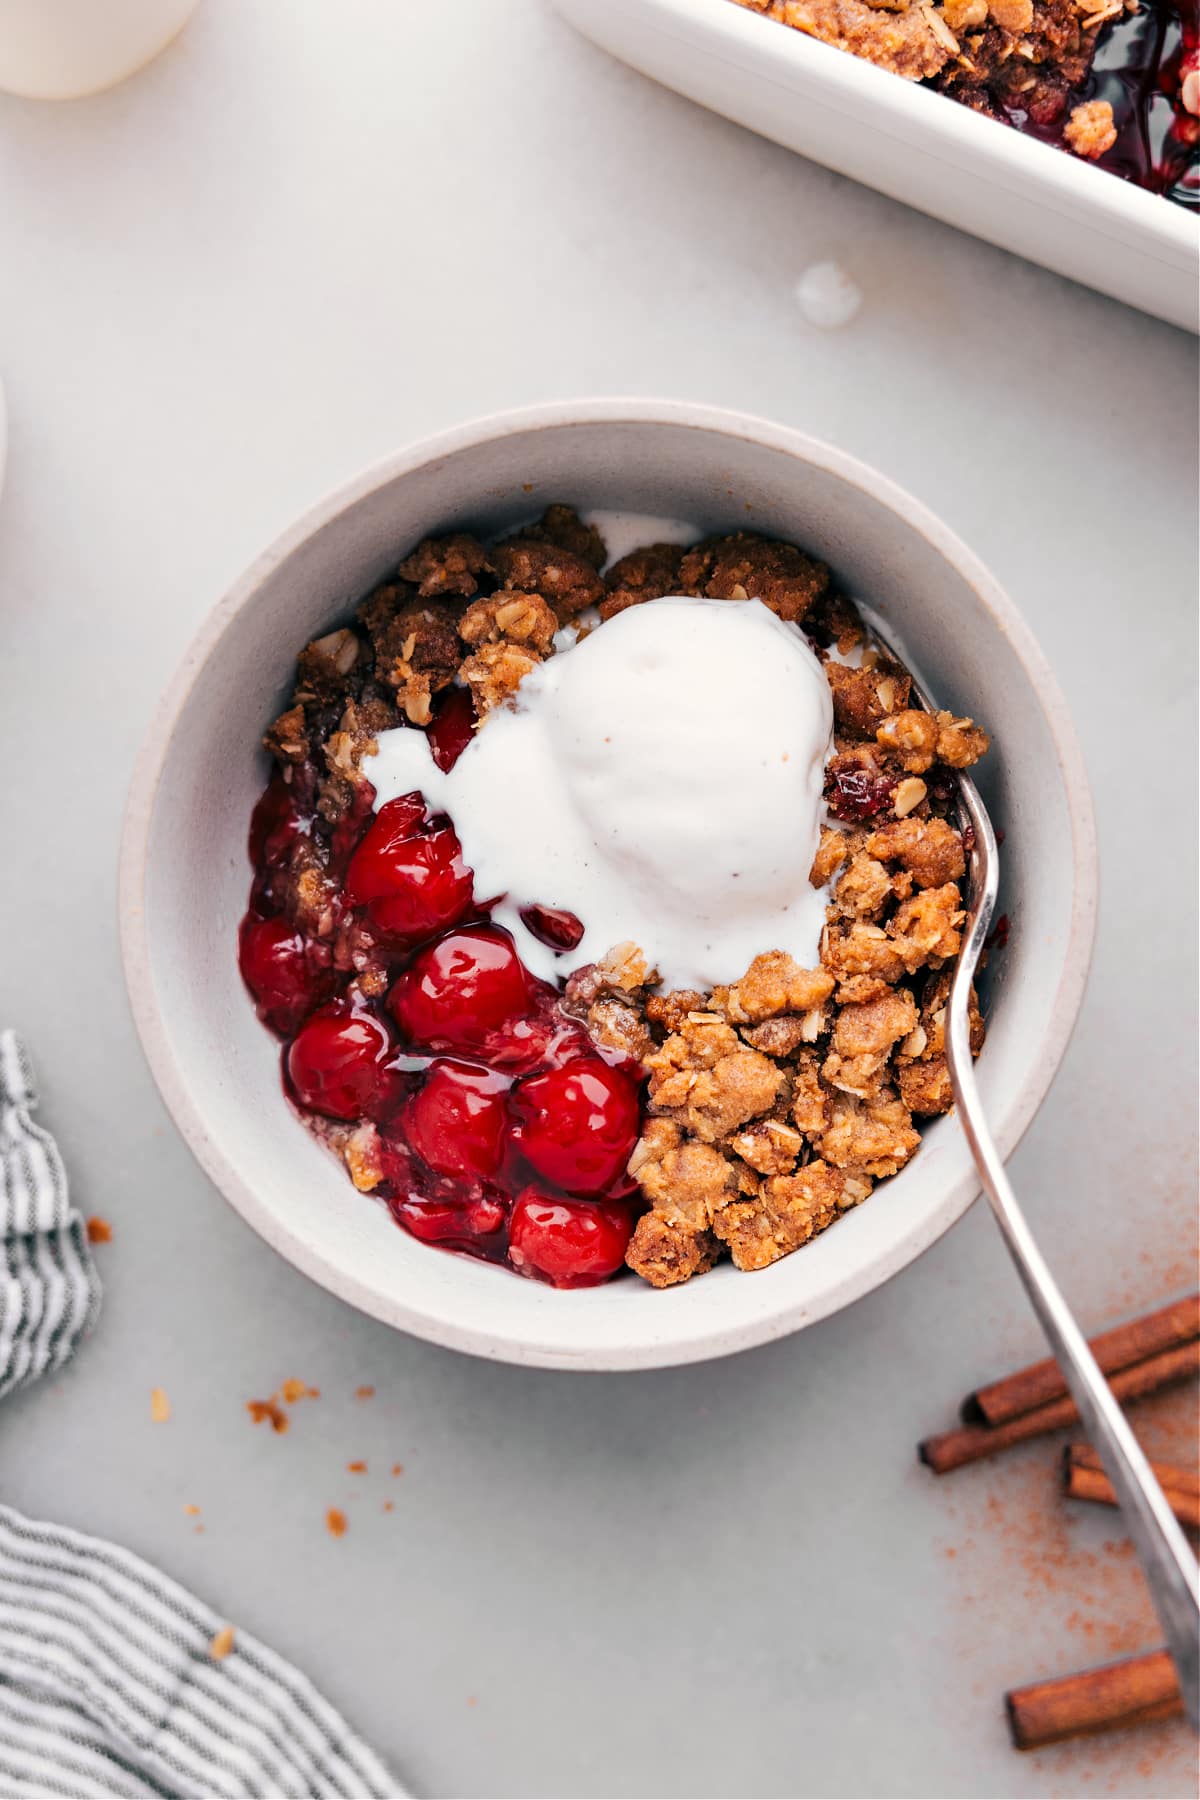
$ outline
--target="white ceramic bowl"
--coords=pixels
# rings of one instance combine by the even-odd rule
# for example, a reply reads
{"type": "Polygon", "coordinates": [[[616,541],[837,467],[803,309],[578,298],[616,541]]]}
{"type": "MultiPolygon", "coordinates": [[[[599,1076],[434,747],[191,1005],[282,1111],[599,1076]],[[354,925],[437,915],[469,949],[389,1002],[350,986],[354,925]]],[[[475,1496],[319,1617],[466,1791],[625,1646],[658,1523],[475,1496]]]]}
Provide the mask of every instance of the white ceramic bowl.
{"type": "Polygon", "coordinates": [[[992,983],[990,1036],[978,1073],[1001,1150],[1011,1152],[1048,1089],[1078,1012],[1091,951],[1096,883],[1092,812],[1081,756],[1062,696],[1020,614],[966,548],[916,501],[851,457],[791,430],[728,412],[654,401],[605,400],[537,407],[471,423],[393,456],[321,503],[273,546],[214,609],[159,708],[134,774],[122,845],[120,899],[124,959],[133,1011],[153,1073],[180,1128],[205,1170],[244,1218],[294,1265],[351,1303],[398,1328],[482,1356],[551,1367],[624,1370],[714,1357],[789,1333],[845,1306],[909,1264],[966,1210],[978,1190],[971,1162],[953,1117],[934,1122],[910,1167],[807,1248],[761,1273],[741,1275],[726,1265],[674,1291],[656,1292],[631,1277],[597,1289],[564,1293],[418,1243],[395,1227],[383,1206],[355,1192],[340,1167],[291,1116],[280,1091],[278,1048],[255,1018],[235,965],[235,931],[248,894],[247,825],[268,769],[258,739],[289,687],[296,650],[341,618],[423,533],[468,526],[490,533],[536,515],[551,500],[681,517],[717,531],[749,526],[801,542],[829,560],[849,589],[880,609],[944,704],[976,713],[995,730],[996,746],[982,767],[984,793],[1006,835],[1004,904],[1013,936],[992,983]]]}
{"type": "Polygon", "coordinates": [[[560,11],[595,42],[645,74],[746,127],[928,214],[1193,332],[1200,326],[1200,242],[1195,216],[1183,208],[930,90],[725,0],[554,0],[560,11]]]}

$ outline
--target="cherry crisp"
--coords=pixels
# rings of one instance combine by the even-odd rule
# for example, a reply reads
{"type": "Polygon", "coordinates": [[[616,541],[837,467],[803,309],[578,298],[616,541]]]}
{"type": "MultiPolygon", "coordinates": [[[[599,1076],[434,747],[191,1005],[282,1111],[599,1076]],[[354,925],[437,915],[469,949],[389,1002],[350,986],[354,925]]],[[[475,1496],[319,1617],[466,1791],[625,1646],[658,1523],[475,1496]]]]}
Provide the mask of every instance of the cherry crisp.
{"type": "MultiPolygon", "coordinates": [[[[860,617],[823,565],[795,546],[747,534],[641,547],[606,569],[605,543],[568,506],[551,506],[537,523],[491,546],[463,532],[421,542],[347,623],[302,650],[290,703],[263,738],[276,766],[251,823],[252,887],[239,938],[240,968],[264,1024],[281,1040],[284,1090],[311,1130],[341,1158],[356,1188],[380,1199],[410,1235],[562,1287],[593,1286],[627,1267],[658,1288],[685,1281],[727,1255],[739,1270],[759,1270],[803,1245],[910,1160],[920,1145],[918,1123],[952,1106],[942,1035],[951,968],[961,944],[965,845],[951,822],[953,778],[985,753],[989,739],[970,719],[911,708],[908,671],[873,648],[860,617]],[[629,607],[671,594],[741,602],[756,598],[807,633],[829,679],[836,728],[824,786],[828,813],[810,880],[829,894],[819,966],[806,969],[768,943],[737,982],[710,992],[666,991],[639,946],[623,943],[555,985],[534,977],[476,892],[453,822],[412,793],[381,806],[361,765],[381,732],[404,726],[427,732],[436,763],[449,770],[488,711],[505,704],[569,623],[580,636],[629,607]]],[[[570,951],[585,927],[546,896],[522,920],[545,945],[570,951]]],[[[984,1024],[973,1002],[972,1049],[982,1048],[984,1024]]]]}

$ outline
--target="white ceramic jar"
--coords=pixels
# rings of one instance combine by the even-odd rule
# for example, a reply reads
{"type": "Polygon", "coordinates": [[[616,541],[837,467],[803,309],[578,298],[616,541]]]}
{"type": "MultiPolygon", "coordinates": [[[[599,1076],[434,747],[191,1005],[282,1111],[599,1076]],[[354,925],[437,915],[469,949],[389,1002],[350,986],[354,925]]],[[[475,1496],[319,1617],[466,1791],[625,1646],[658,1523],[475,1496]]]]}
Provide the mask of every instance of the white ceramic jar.
{"type": "Polygon", "coordinates": [[[78,98],[111,87],[136,72],[161,52],[183,28],[200,0],[0,0],[0,89],[29,98],[59,100],[78,98]]]}

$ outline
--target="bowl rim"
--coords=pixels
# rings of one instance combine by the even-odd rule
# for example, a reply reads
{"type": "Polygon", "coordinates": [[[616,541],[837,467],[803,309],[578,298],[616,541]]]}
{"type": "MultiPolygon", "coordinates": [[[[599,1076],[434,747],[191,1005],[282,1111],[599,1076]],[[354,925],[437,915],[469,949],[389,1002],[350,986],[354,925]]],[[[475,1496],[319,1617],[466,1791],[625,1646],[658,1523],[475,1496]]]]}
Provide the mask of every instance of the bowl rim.
{"type": "Polygon", "coordinates": [[[712,1327],[675,1343],[668,1331],[630,1347],[582,1343],[570,1350],[529,1337],[504,1336],[432,1317],[333,1266],[320,1249],[293,1232],[242,1178],[207,1131],[157,1004],[146,910],[146,879],[150,833],[163,769],[177,722],[202,671],[231,621],[251,602],[266,578],[305,541],[375,490],[416,469],[481,444],[534,431],[594,425],[664,425],[702,431],[790,454],[847,482],[921,533],[970,586],[1020,662],[1044,714],[1064,785],[1075,875],[1062,969],[1034,1058],[993,1129],[1003,1158],[1013,1152],[1049,1090],[1077,1021],[1090,966],[1096,926],[1098,867],[1093,805],[1083,755],[1064,695],[1030,629],[1005,592],[967,545],[918,499],[861,460],[804,432],[738,410],[666,399],[605,397],[540,403],[484,415],[431,435],[369,465],[307,508],[231,585],[197,628],[152,714],[134,764],[120,837],[117,891],[121,956],[131,1014],[152,1076],[177,1128],[204,1172],[243,1220],[303,1274],[368,1315],[437,1344],[490,1359],[535,1367],[616,1370],[670,1366],[722,1356],[775,1340],[844,1308],[909,1266],[963,1216],[980,1192],[972,1170],[953,1183],[919,1232],[869,1259],[819,1297],[776,1307],[749,1323],[712,1327]]]}

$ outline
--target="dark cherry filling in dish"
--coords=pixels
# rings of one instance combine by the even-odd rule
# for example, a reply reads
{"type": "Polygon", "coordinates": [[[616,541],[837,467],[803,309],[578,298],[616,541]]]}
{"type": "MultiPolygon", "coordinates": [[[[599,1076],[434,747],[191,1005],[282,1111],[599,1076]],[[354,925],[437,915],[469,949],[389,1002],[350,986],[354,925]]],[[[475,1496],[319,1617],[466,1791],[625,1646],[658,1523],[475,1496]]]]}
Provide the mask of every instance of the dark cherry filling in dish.
{"type": "MultiPolygon", "coordinates": [[[[497,1262],[562,1288],[594,1285],[618,1273],[642,1202],[625,1169],[641,1129],[640,1069],[635,1060],[596,1045],[582,1024],[562,1010],[558,990],[526,970],[509,935],[478,905],[452,822],[429,815],[419,794],[404,795],[373,812],[374,791],[362,781],[355,806],[334,831],[317,904],[334,909],[335,933],[311,936],[284,917],[281,886],[297,840],[318,832],[315,772],[303,763],[273,777],[253,816],[249,845],[254,874],[249,908],[239,930],[240,968],[263,1022],[283,1043],[283,1084],[288,1097],[319,1136],[363,1130],[376,1177],[370,1186],[402,1227],[421,1240],[497,1262]]],[[[469,693],[453,688],[429,728],[435,759],[449,769],[469,740],[473,719],[469,693]]],[[[531,907],[529,927],[554,948],[572,948],[584,930],[573,914],[531,907]]]]}
{"type": "MultiPolygon", "coordinates": [[[[1070,104],[1097,99],[1111,103],[1117,141],[1097,159],[1097,166],[1190,209],[1200,206],[1200,118],[1184,107],[1181,90],[1185,74],[1200,67],[1200,33],[1195,0],[1144,0],[1138,12],[1112,22],[1101,35],[1088,77],[1069,97],[1070,104]]],[[[1015,107],[1008,117],[1022,132],[1059,145],[1069,107],[1066,89],[1060,99],[1026,113],[1015,107]]]]}

